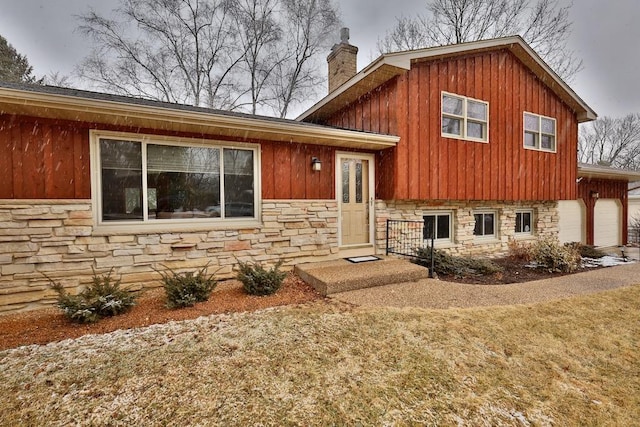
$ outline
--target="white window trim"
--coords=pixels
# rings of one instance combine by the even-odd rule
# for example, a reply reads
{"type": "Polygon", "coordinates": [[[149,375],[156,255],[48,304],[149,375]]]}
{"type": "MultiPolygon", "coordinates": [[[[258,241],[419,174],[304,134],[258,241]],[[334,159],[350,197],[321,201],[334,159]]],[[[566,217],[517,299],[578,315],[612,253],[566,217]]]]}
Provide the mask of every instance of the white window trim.
{"type": "MultiPolygon", "coordinates": [[[[95,234],[108,233],[106,234],[159,232],[166,231],[188,231],[235,228],[245,226],[254,227],[260,225],[261,211],[261,172],[260,145],[256,144],[207,139],[188,138],[149,134],[96,130],[90,130],[89,136],[90,142],[91,188],[92,209],[95,234]],[[253,165],[255,177],[254,199],[255,217],[229,218],[160,219],[137,221],[121,221],[113,222],[101,220],[102,207],[100,162],[99,153],[99,142],[101,138],[116,139],[122,139],[135,142],[179,146],[196,146],[212,148],[231,148],[252,150],[254,154],[253,165]]],[[[143,194],[147,175],[143,173],[143,194]]],[[[143,155],[143,171],[146,164],[146,159],[143,155]]],[[[221,188],[221,203],[225,190],[221,188]]]]}
{"type": "Polygon", "coordinates": [[[472,210],[472,214],[474,218],[474,228],[472,231],[475,240],[486,241],[490,241],[497,240],[499,235],[498,222],[499,216],[498,218],[498,214],[497,210],[483,209],[472,210]],[[475,229],[475,214],[481,214],[485,215],[488,214],[493,214],[494,233],[489,235],[486,234],[482,235],[477,235],[474,233],[475,229]]]}
{"type": "Polygon", "coordinates": [[[524,111],[522,116],[523,132],[522,136],[523,147],[529,150],[546,152],[551,153],[557,153],[557,147],[558,143],[557,136],[557,121],[555,118],[542,115],[535,113],[524,111]],[[538,118],[538,126],[539,130],[537,133],[537,147],[530,147],[525,144],[525,140],[527,131],[525,121],[525,117],[527,114],[538,118]],[[542,125],[541,121],[544,117],[544,119],[552,120],[554,123],[554,132],[553,136],[554,140],[553,149],[542,148],[542,135],[551,135],[547,133],[542,132],[542,125]]]}
{"type": "Polygon", "coordinates": [[[524,237],[524,238],[535,235],[534,218],[534,213],[533,209],[516,209],[515,213],[517,217],[517,214],[529,213],[530,215],[531,222],[530,227],[530,231],[515,231],[515,235],[519,237],[524,237]]]}
{"type": "Polygon", "coordinates": [[[467,141],[486,143],[489,143],[489,115],[490,110],[489,102],[444,91],[441,91],[441,105],[440,103],[441,111],[441,136],[443,137],[467,141]],[[485,104],[487,109],[487,117],[485,122],[482,122],[486,124],[486,138],[476,138],[467,136],[467,121],[477,122],[481,122],[479,119],[469,119],[467,115],[467,105],[468,101],[472,101],[485,104]],[[444,100],[445,95],[446,96],[457,98],[463,100],[463,112],[461,116],[443,112],[444,100]],[[448,117],[462,120],[461,129],[462,135],[450,134],[442,131],[442,122],[444,117],[448,117]]]}
{"type": "MultiPolygon", "coordinates": [[[[432,211],[426,211],[422,213],[423,221],[425,216],[429,216],[434,215],[436,216],[441,215],[449,215],[449,238],[443,239],[434,238],[434,245],[439,247],[448,246],[454,244],[453,234],[454,228],[454,223],[453,225],[454,218],[453,211],[449,210],[436,210],[432,211]]],[[[425,244],[426,243],[430,245],[432,239],[423,239],[425,244]]],[[[436,228],[437,230],[437,223],[436,228]]]]}

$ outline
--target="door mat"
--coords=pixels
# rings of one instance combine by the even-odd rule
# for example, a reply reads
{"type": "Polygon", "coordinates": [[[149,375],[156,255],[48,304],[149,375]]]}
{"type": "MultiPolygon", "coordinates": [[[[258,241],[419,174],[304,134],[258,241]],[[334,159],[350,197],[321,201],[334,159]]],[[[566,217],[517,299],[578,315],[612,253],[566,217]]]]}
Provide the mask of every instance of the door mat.
{"type": "Polygon", "coordinates": [[[376,261],[381,260],[381,259],[375,256],[358,256],[360,257],[356,257],[344,258],[348,261],[352,263],[358,263],[376,261]]]}

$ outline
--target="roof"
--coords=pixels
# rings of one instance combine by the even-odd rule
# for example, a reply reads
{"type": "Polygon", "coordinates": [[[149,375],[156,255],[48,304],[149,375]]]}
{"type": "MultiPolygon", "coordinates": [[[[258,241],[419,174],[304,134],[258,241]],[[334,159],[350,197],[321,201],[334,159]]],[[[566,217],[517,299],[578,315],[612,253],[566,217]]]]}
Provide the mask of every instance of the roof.
{"type": "Polygon", "coordinates": [[[354,76],[298,117],[297,120],[303,121],[322,122],[341,109],[368,92],[410,69],[412,63],[417,61],[434,60],[457,56],[465,54],[506,49],[511,52],[518,58],[545,84],[555,93],[571,108],[575,111],[579,122],[595,120],[597,115],[540,57],[519,35],[501,38],[392,53],[382,55],[354,76]]]}
{"type": "Polygon", "coordinates": [[[578,166],[578,177],[618,180],[633,181],[640,181],[640,171],[618,169],[607,166],[579,163],[578,166]]]}
{"type": "Polygon", "coordinates": [[[400,141],[398,137],[367,132],[348,130],[285,119],[254,115],[137,98],[61,87],[0,82],[0,114],[14,114],[45,118],[171,131],[197,133],[246,139],[299,143],[371,150],[378,150],[395,146],[400,141]]]}

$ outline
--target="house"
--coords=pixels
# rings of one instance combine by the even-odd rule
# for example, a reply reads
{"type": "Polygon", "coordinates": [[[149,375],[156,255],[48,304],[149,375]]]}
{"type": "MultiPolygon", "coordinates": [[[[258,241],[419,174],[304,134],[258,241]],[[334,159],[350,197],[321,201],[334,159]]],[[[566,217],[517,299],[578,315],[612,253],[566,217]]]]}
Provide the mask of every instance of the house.
{"type": "MultiPolygon", "coordinates": [[[[522,39],[518,36],[384,55],[356,74],[354,65],[356,52],[345,36],[329,57],[329,94],[301,116],[300,120],[347,129],[397,135],[401,139],[396,147],[369,154],[365,162],[376,170],[369,191],[375,195],[375,207],[369,215],[375,214],[376,234],[358,242],[376,241],[378,253],[384,246],[386,219],[423,220],[436,228],[436,245],[455,253],[468,254],[506,251],[509,239],[524,240],[546,235],[557,236],[561,225],[558,207],[560,201],[576,201],[578,194],[577,140],[578,124],[595,119],[597,115],[573,90],[554,73],[522,39]]],[[[338,157],[337,182],[347,181],[339,174],[351,174],[344,160],[338,157]]],[[[337,195],[339,200],[345,199],[338,184],[337,195]]],[[[342,228],[348,222],[342,214],[342,228]]],[[[374,221],[370,218],[359,222],[374,221]]]]}
{"type": "Polygon", "coordinates": [[[417,219],[436,231],[436,245],[461,254],[506,252],[509,239],[531,239],[560,232],[559,201],[578,199],[577,123],[595,119],[595,113],[557,76],[519,36],[384,55],[358,73],[356,69],[357,48],[349,44],[346,32],[328,57],[330,93],[294,121],[227,112],[70,89],[0,83],[0,311],[34,308],[54,301],[44,273],[71,288],[90,282],[93,272],[114,271],[126,285],[153,285],[154,268],[193,269],[207,265],[227,277],[239,259],[271,263],[283,258],[287,265],[357,255],[385,253],[387,219],[417,219]]]}

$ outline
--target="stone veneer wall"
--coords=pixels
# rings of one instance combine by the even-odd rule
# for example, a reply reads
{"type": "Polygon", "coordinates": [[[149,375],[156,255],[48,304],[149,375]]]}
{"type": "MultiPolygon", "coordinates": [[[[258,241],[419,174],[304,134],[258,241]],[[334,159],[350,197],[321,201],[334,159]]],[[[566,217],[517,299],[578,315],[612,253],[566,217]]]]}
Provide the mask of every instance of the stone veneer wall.
{"type": "Polygon", "coordinates": [[[438,202],[420,201],[387,201],[377,200],[376,205],[376,232],[377,254],[384,254],[386,241],[386,219],[423,220],[424,213],[442,210],[453,212],[453,244],[442,247],[453,254],[462,255],[472,255],[487,254],[498,255],[507,253],[509,240],[515,238],[516,209],[532,209],[534,216],[533,220],[534,232],[531,236],[518,236],[517,240],[534,239],[540,236],[557,236],[559,219],[556,201],[536,202],[456,201],[438,202]],[[495,210],[497,214],[497,237],[493,239],[478,239],[473,234],[475,222],[474,217],[474,210],[495,210]]]}
{"type": "Polygon", "coordinates": [[[41,307],[55,302],[55,295],[49,288],[45,274],[72,290],[91,282],[92,266],[99,275],[113,269],[114,277],[120,277],[124,286],[134,289],[159,286],[158,275],[153,269],[166,266],[178,271],[198,269],[209,263],[209,270],[222,278],[233,276],[233,268],[237,261],[256,261],[271,264],[282,259],[287,267],[297,263],[335,258],[338,251],[338,206],[335,200],[267,200],[262,203],[262,222],[260,227],[232,228],[225,224],[209,226],[193,225],[193,231],[124,234],[120,232],[111,234],[94,231],[91,200],[0,200],[0,313],[41,307]]]}

